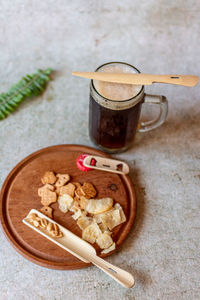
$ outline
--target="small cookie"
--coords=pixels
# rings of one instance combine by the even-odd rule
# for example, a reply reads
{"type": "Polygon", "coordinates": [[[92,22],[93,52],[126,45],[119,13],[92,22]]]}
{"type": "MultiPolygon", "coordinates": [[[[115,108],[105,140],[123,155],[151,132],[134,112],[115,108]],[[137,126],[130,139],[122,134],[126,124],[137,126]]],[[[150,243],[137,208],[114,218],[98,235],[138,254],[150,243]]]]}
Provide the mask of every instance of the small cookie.
{"type": "Polygon", "coordinates": [[[45,184],[54,184],[56,181],[56,177],[52,171],[49,171],[45,172],[45,173],[41,179],[42,183],[45,184]]]}
{"type": "Polygon", "coordinates": [[[46,227],[47,231],[50,231],[48,232],[52,231],[53,227],[53,223],[49,222],[51,223],[48,223],[47,228],[46,227]]]}
{"type": "Polygon", "coordinates": [[[78,187],[75,191],[75,193],[76,197],[81,198],[83,196],[85,196],[85,194],[82,190],[81,187],[78,187]]]}
{"type": "Polygon", "coordinates": [[[54,191],[54,186],[50,184],[45,184],[45,185],[38,189],[38,194],[41,198],[42,196],[42,195],[45,189],[50,189],[48,190],[54,191]]]}
{"type": "Polygon", "coordinates": [[[59,229],[58,225],[54,223],[53,225],[53,229],[52,229],[51,233],[53,236],[57,236],[59,233],[59,229]]]}
{"type": "Polygon", "coordinates": [[[45,228],[46,230],[46,228],[48,224],[48,223],[47,219],[43,218],[41,218],[40,222],[40,226],[41,228],[45,228]]]}
{"type": "Polygon", "coordinates": [[[54,237],[62,237],[63,235],[63,234],[60,230],[57,224],[53,223],[49,223],[46,228],[50,235],[52,235],[54,237]]]}
{"type": "Polygon", "coordinates": [[[40,210],[43,214],[50,218],[54,217],[53,216],[53,209],[51,207],[47,206],[43,206],[40,210]]]}
{"type": "Polygon", "coordinates": [[[38,217],[37,216],[35,213],[31,213],[30,215],[29,213],[28,219],[33,220],[34,220],[38,217]]]}
{"type": "Polygon", "coordinates": [[[89,199],[95,197],[97,192],[96,191],[93,185],[94,184],[88,183],[90,182],[85,182],[81,188],[80,188],[85,197],[89,199]]]}
{"type": "Polygon", "coordinates": [[[29,215],[28,218],[31,223],[36,227],[39,227],[40,226],[40,222],[41,218],[39,218],[37,214],[32,213],[32,214],[29,215]]]}
{"type": "Polygon", "coordinates": [[[39,227],[40,225],[40,221],[34,220],[32,222],[35,227],[39,227]]]}
{"type": "Polygon", "coordinates": [[[68,184],[61,187],[60,190],[59,194],[62,195],[67,194],[71,196],[72,197],[74,197],[75,185],[71,184],[73,183],[68,183],[68,184]]]}
{"type": "Polygon", "coordinates": [[[41,199],[41,202],[43,206],[48,206],[52,203],[56,202],[57,198],[57,197],[56,193],[47,189],[44,189],[41,199]]]}
{"type": "Polygon", "coordinates": [[[82,187],[80,186],[82,185],[78,182],[72,182],[73,186],[74,184],[76,188],[82,187]]]}
{"type": "Polygon", "coordinates": [[[75,203],[76,201],[78,205],[79,201],[80,203],[80,197],[79,199],[76,195],[74,198],[75,203]]]}
{"type": "Polygon", "coordinates": [[[56,188],[59,187],[63,186],[70,180],[70,176],[67,174],[58,174],[56,175],[57,179],[57,180],[55,184],[56,188]]]}

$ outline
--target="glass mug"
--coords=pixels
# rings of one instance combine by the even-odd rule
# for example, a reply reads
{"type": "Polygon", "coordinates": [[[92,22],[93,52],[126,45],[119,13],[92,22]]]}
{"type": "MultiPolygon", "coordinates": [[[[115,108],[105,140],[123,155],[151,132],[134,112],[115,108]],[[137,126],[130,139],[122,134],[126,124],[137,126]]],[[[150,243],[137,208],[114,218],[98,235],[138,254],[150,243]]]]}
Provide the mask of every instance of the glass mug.
{"type": "MultiPolygon", "coordinates": [[[[166,120],[168,109],[168,104],[167,100],[164,96],[154,95],[149,95],[144,93],[144,86],[128,85],[124,84],[110,83],[101,81],[91,80],[90,91],[89,122],[89,134],[92,141],[100,148],[106,152],[111,153],[115,153],[122,152],[129,148],[132,145],[136,132],[146,132],[158,127],[166,120]],[[145,122],[140,122],[141,106],[146,103],[159,104],[160,110],[158,117],[153,120],[145,122]]],[[[96,70],[96,72],[114,72],[118,73],[123,72],[139,73],[141,72],[132,65],[122,62],[110,62],[100,66],[96,70]]]]}

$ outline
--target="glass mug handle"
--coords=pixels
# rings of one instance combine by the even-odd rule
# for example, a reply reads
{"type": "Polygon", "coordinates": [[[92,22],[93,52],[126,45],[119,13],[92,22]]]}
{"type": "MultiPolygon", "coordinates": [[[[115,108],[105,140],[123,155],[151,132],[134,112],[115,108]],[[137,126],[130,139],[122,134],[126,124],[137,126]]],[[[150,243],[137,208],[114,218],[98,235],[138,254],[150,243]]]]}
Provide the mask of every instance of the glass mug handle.
{"type": "Polygon", "coordinates": [[[168,102],[165,96],[145,94],[144,98],[144,102],[143,104],[147,103],[156,104],[160,106],[160,111],[158,116],[156,119],[144,122],[139,122],[139,125],[137,131],[140,132],[145,132],[149,131],[158,127],[164,123],[166,119],[168,111],[168,102]]]}

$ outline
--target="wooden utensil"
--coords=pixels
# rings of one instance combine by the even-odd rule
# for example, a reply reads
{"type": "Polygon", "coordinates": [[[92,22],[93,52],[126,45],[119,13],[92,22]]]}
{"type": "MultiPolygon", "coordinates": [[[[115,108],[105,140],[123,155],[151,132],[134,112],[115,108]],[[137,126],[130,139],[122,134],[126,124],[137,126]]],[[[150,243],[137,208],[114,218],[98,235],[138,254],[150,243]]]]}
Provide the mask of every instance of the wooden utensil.
{"type": "Polygon", "coordinates": [[[192,75],[165,75],[143,74],[121,73],[117,73],[95,72],[72,72],[73,75],[81,77],[93,79],[103,81],[119,83],[127,84],[144,85],[150,85],[154,83],[165,83],[185,86],[192,87],[197,85],[199,78],[198,76],[192,75]]]}
{"type": "Polygon", "coordinates": [[[99,170],[104,171],[121,174],[128,174],[129,172],[129,167],[125,162],[108,158],[97,156],[91,155],[87,155],[83,161],[83,165],[92,169],[96,169],[99,170]]]}
{"type": "Polygon", "coordinates": [[[25,224],[39,233],[60,247],[69,252],[73,255],[77,257],[81,260],[87,263],[92,263],[102,270],[119,283],[124,287],[131,288],[134,284],[134,280],[133,276],[129,273],[109,263],[96,255],[96,250],[87,242],[77,236],[53,220],[49,218],[40,212],[34,209],[32,209],[27,216],[21,221],[25,224]],[[57,238],[50,236],[47,231],[39,227],[35,227],[30,221],[29,216],[31,214],[37,214],[39,217],[44,218],[49,222],[57,224],[61,232],[63,233],[63,237],[57,238]]]}

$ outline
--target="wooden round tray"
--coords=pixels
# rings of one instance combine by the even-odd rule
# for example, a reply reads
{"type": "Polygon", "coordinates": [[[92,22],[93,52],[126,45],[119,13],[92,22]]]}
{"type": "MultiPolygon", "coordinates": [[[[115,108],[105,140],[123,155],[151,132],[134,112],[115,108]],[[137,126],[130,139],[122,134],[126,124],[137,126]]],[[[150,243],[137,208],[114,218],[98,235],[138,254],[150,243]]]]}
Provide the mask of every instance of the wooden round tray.
{"type": "MultiPolygon", "coordinates": [[[[134,221],[136,210],[136,199],[134,189],[130,178],[126,175],[120,175],[108,172],[93,170],[87,172],[83,172],[78,169],[76,165],[76,158],[81,154],[85,153],[109,157],[107,154],[93,148],[77,145],[59,145],[42,149],[30,155],[20,162],[10,173],[6,179],[2,187],[0,197],[0,219],[5,234],[9,241],[16,250],[26,258],[35,263],[42,266],[54,269],[76,269],[88,266],[89,265],[83,262],[45,238],[22,223],[22,220],[32,208],[41,209],[40,199],[37,193],[38,188],[42,185],[41,178],[45,171],[52,170],[58,173],[69,173],[73,181],[77,181],[83,183],[87,181],[93,183],[97,190],[99,198],[104,197],[111,197],[122,206],[128,220],[114,229],[113,239],[116,243],[116,249],[120,246],[128,234],[134,221]],[[116,190],[111,189],[115,183],[116,190]]],[[[54,220],[81,237],[81,231],[71,216],[70,212],[64,214],[58,208],[58,204],[54,203],[51,208],[54,208],[54,220]]],[[[107,256],[112,253],[105,255],[100,255],[100,249],[95,247],[99,256],[103,257],[107,256]]]]}

